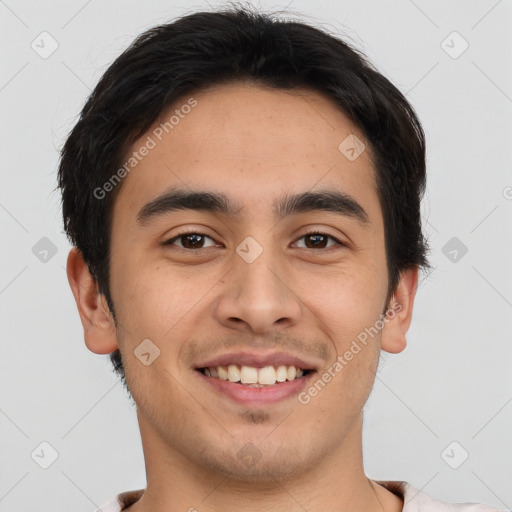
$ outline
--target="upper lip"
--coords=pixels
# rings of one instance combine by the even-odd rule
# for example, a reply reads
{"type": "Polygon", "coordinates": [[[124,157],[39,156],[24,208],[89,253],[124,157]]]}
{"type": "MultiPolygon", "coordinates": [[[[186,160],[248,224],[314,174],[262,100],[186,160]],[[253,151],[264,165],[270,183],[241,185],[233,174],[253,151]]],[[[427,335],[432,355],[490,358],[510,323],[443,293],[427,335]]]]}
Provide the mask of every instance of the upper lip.
{"type": "Polygon", "coordinates": [[[273,366],[277,367],[282,365],[289,366],[295,366],[304,370],[316,370],[319,366],[312,362],[291,354],[283,352],[261,353],[244,351],[223,354],[207,360],[195,366],[196,369],[210,367],[227,366],[231,364],[242,366],[260,367],[273,366]]]}

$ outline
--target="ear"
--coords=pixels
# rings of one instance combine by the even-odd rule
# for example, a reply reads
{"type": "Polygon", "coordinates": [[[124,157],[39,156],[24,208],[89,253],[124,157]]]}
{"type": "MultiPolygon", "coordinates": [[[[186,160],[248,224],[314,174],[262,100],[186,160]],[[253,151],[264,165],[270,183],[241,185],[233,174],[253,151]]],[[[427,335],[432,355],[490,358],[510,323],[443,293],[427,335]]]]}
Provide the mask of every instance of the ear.
{"type": "Polygon", "coordinates": [[[118,347],[114,320],[106,302],[104,295],[100,294],[96,280],[92,276],[83,258],[82,253],[74,246],[68,255],[67,264],[67,274],[69,283],[76,302],[84,331],[84,337],[85,343],[89,350],[98,354],[107,354],[115,351],[118,347]]]}
{"type": "Polygon", "coordinates": [[[412,318],[413,305],[418,283],[418,266],[411,269],[407,269],[402,272],[397,288],[387,307],[387,321],[384,319],[384,325],[381,336],[381,349],[390,353],[398,353],[404,350],[407,344],[406,333],[409,328],[412,318]]]}

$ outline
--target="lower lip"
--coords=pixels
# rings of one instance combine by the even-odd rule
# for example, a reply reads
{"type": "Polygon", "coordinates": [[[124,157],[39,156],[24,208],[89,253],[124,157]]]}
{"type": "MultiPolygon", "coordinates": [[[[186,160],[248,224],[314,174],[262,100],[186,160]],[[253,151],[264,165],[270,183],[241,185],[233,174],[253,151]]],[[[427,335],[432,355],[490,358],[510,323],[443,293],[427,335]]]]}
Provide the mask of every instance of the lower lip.
{"type": "Polygon", "coordinates": [[[299,394],[301,391],[315,375],[316,371],[311,371],[305,376],[301,378],[265,387],[252,387],[204,375],[200,370],[195,371],[205,383],[213,387],[215,391],[226,395],[230,398],[239,403],[245,405],[269,404],[283,400],[299,394]]]}

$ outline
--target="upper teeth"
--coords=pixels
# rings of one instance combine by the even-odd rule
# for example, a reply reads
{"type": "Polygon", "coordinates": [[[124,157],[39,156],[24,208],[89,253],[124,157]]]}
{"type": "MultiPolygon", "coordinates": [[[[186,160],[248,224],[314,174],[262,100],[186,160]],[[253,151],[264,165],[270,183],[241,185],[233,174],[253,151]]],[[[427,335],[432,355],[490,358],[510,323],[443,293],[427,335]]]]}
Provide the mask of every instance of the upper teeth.
{"type": "Polygon", "coordinates": [[[277,367],[269,366],[261,368],[246,366],[240,366],[232,364],[227,366],[221,366],[205,368],[204,373],[208,376],[224,380],[228,380],[232,382],[240,382],[243,384],[254,384],[271,385],[277,382],[292,381],[303,376],[303,370],[294,366],[288,366],[282,365],[277,367]]]}

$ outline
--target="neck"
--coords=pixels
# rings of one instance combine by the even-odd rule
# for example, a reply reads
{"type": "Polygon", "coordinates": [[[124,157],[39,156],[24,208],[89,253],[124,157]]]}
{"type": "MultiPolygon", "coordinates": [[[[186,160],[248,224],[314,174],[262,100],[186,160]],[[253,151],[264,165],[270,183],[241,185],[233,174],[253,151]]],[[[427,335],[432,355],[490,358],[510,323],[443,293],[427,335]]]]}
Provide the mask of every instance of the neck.
{"type": "Polygon", "coordinates": [[[171,448],[162,439],[139,411],[138,415],[146,466],[147,486],[143,496],[126,510],[130,512],[172,512],[176,511],[203,512],[245,512],[256,510],[278,512],[312,512],[328,510],[337,510],[345,512],[402,512],[403,503],[400,498],[367,478],[364,472],[362,460],[362,418],[355,422],[345,439],[344,443],[335,450],[324,454],[303,470],[285,478],[276,478],[270,473],[265,481],[240,480],[233,476],[213,472],[195,463],[178,451],[171,448]]]}

